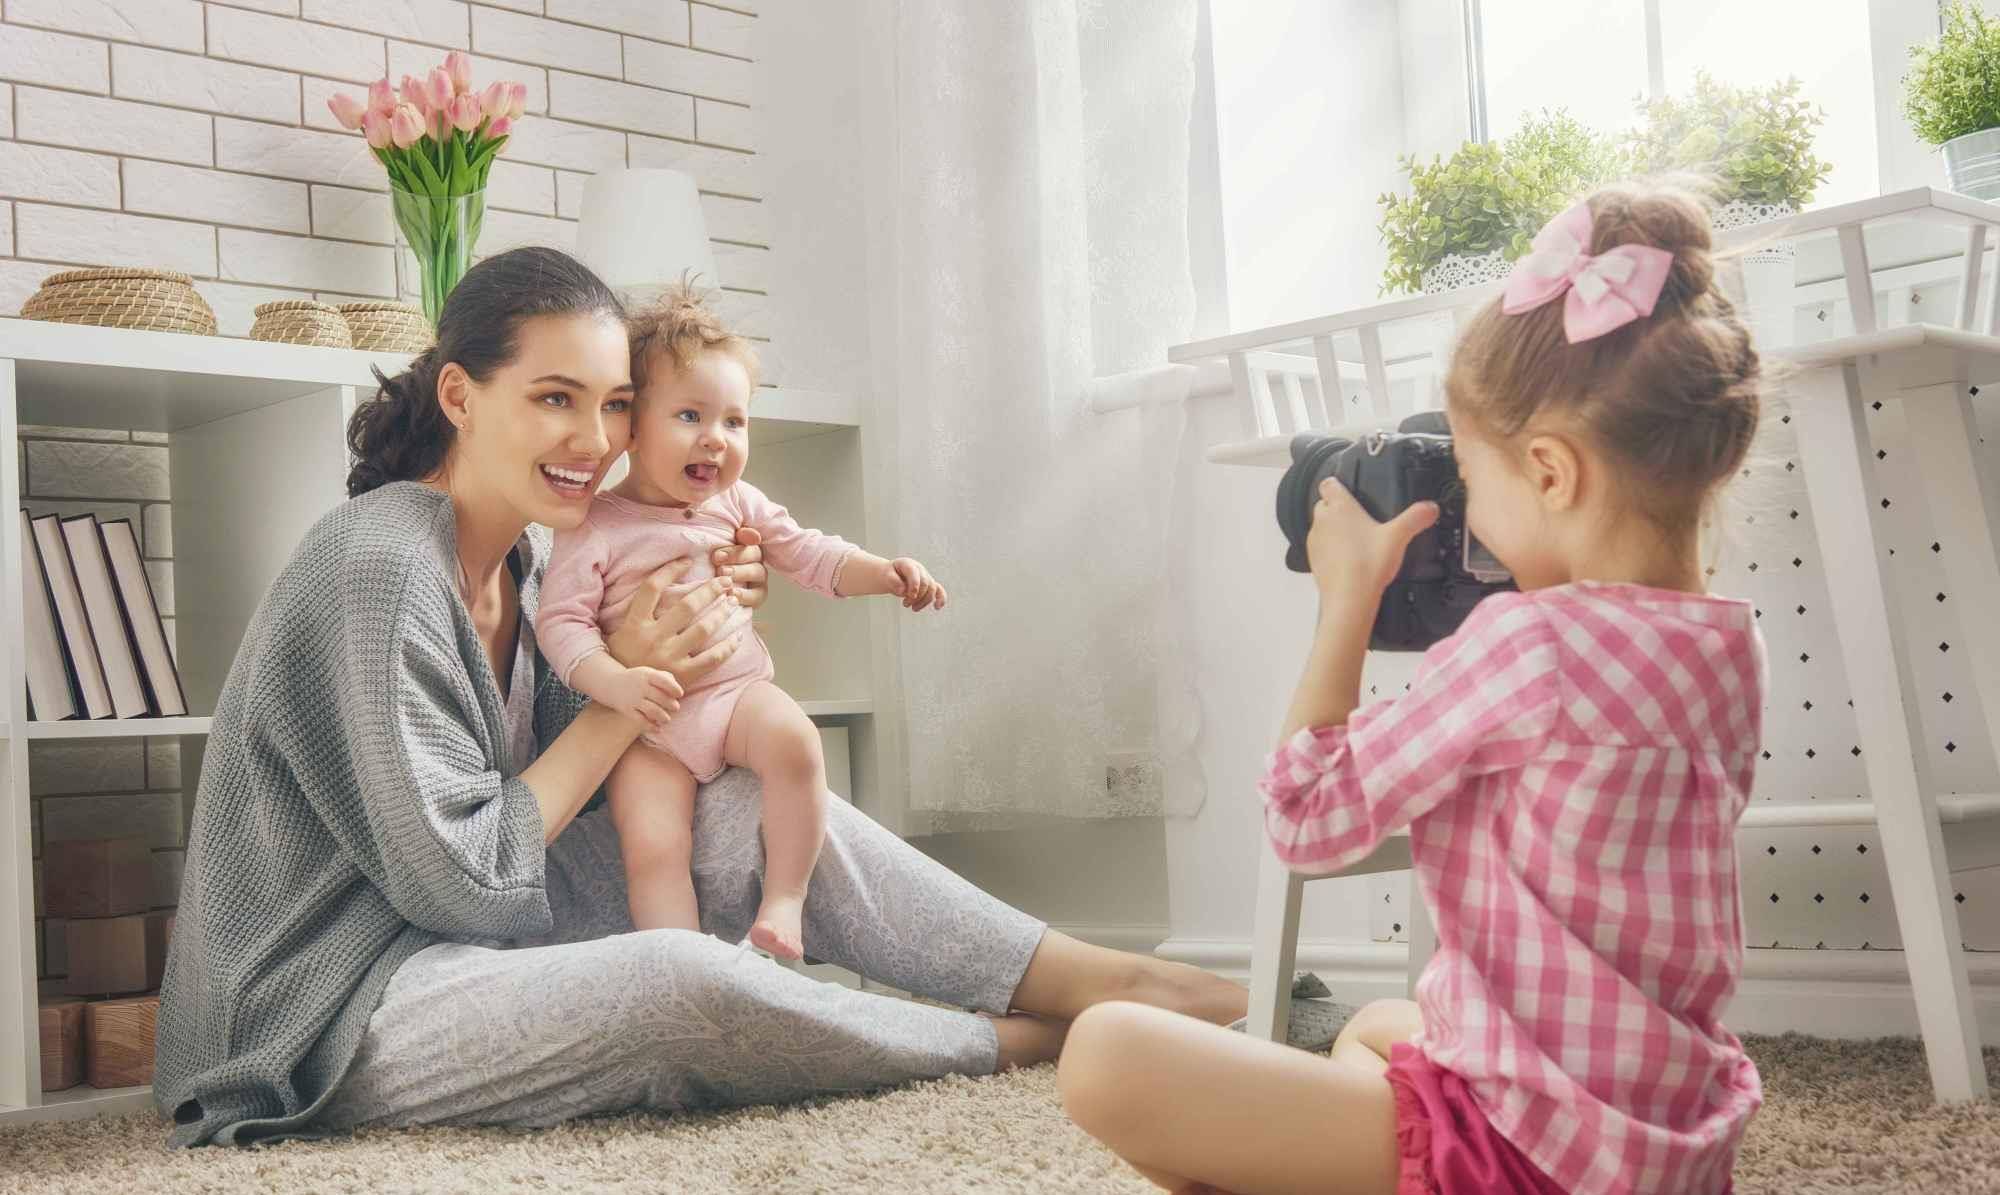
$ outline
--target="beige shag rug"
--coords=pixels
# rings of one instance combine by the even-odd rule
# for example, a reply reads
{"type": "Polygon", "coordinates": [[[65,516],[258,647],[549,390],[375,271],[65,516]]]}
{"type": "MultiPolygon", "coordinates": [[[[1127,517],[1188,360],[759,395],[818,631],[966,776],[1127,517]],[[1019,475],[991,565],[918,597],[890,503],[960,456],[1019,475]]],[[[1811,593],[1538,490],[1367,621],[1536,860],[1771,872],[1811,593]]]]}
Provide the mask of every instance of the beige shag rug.
{"type": "MultiPolygon", "coordinates": [[[[575,1122],[550,1130],[438,1129],[362,1131],[352,1137],[253,1150],[166,1150],[163,1121],[145,1116],[0,1128],[0,1192],[367,1192],[648,1191],[693,1195],[876,1191],[1038,1193],[1154,1191],[1063,1118],[1052,1065],[982,1079],[951,1078],[876,1095],[699,1116],[624,1115],[575,1122]]],[[[1836,1042],[1791,1035],[1747,1040],[1764,1078],[1767,1103],[1750,1128],[1736,1176],[1740,1195],[1817,1195],[1830,1192],[1918,1195],[2000,1192],[2000,1111],[1993,1104],[1933,1107],[1920,1048],[1914,1041],[1836,1042]]],[[[2000,1051],[1987,1051],[1987,1071],[2000,1091],[2000,1051]]]]}

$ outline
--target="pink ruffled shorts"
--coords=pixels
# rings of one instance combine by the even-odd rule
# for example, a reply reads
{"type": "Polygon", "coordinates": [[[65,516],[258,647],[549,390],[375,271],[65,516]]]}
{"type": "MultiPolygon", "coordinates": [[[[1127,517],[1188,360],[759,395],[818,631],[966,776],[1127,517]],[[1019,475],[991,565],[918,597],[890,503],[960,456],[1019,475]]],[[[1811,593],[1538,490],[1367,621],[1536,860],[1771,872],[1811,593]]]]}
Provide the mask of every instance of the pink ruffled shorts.
{"type": "Polygon", "coordinates": [[[1395,1099],[1400,1170],[1396,1195],[1564,1195],[1561,1189],[1493,1128],[1473,1099],[1462,1078],[1433,1064],[1421,1051],[1406,1042],[1392,1046],[1387,1076],[1395,1099]]]}

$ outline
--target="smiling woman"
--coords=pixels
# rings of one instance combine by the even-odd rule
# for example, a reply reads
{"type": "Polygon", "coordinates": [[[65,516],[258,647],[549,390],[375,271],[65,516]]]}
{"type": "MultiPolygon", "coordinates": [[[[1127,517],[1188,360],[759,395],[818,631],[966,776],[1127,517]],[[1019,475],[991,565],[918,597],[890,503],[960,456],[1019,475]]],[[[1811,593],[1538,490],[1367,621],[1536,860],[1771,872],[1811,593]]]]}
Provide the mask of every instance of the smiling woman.
{"type": "Polygon", "coordinates": [[[622,453],[629,438],[633,387],[623,312],[613,292],[583,265],[557,251],[528,249],[500,255],[464,279],[452,295],[454,319],[441,325],[439,341],[393,378],[382,377],[379,399],[360,408],[348,432],[355,460],[347,486],[352,497],[397,480],[430,480],[442,470],[456,441],[455,467],[492,482],[528,522],[556,526],[576,520],[555,515],[550,506],[586,502],[599,468],[622,453]],[[499,403],[535,407],[532,418],[502,418],[497,410],[480,419],[481,410],[499,403]],[[504,462],[534,461],[528,476],[500,477],[512,471],[504,462]],[[497,435],[483,439],[472,434],[476,427],[491,426],[497,435]]]}
{"type": "MultiPolygon", "coordinates": [[[[957,1009],[824,985],[736,952],[771,884],[757,825],[765,794],[752,771],[734,768],[698,790],[687,874],[700,894],[700,925],[634,932],[615,810],[585,809],[646,724],[638,716],[573,692],[540,647],[551,529],[575,532],[632,432],[629,340],[619,305],[591,271],[557,250],[519,249],[477,264],[445,302],[438,344],[353,416],[351,495],[310,530],[257,608],[218,701],[196,798],[176,929],[161,990],[154,1101],[173,1121],[170,1144],[241,1143],[371,1125],[447,1122],[545,1125],[598,1110],[774,1101],[1053,1058],[1067,1020],[1092,1003],[1124,995],[1227,1022],[1246,1007],[1242,988],[1182,967],[1085,946],[992,899],[839,801],[831,801],[799,940],[814,956],[957,1009]]],[[[694,566],[684,555],[643,576],[599,653],[658,681],[660,717],[736,652],[765,587],[761,549],[719,539],[709,553],[717,575],[662,596],[694,566]]]]}

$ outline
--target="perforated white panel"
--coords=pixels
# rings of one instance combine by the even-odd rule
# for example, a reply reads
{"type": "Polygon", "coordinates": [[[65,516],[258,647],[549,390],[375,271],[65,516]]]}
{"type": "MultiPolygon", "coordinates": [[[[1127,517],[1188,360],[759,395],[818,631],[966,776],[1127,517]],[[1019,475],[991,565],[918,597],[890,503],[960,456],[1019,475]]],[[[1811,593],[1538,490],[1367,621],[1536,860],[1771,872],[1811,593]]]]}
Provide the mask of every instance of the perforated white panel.
{"type": "MultiPolygon", "coordinates": [[[[1773,394],[1764,442],[1728,497],[1714,554],[1713,591],[1754,601],[1771,656],[1771,682],[1755,801],[1819,803],[1865,800],[1867,783],[1813,523],[1784,395],[1773,394]]],[[[1903,637],[1922,697],[1923,747],[1929,752],[1936,781],[1946,792],[2000,792],[2000,767],[1984,732],[1979,698],[1958,640],[1964,617],[2000,618],[2000,611],[1964,611],[1953,599],[1942,561],[1954,546],[1935,535],[1921,479],[1924,446],[1911,443],[1901,409],[1891,400],[1867,411],[1870,451],[1883,499],[1872,516],[1900,607],[1903,637]]],[[[1827,948],[1896,948],[1900,941],[1878,840],[1871,829],[1855,828],[1745,831],[1740,838],[1746,941],[1752,947],[1827,948]]],[[[1972,949],[2000,949],[2000,867],[1957,876],[1963,938],[1972,949]]],[[[1371,928],[1376,939],[1406,939],[1408,887],[1404,873],[1371,880],[1371,928]]],[[[1948,324],[1956,287],[1941,285],[1879,296],[1888,324],[1914,317],[1948,324]]],[[[1364,687],[1371,698],[1401,692],[1416,657],[1371,655],[1364,687]]],[[[1800,311],[1798,339],[1807,342],[1850,332],[1845,303],[1829,302],[1800,311]]],[[[1982,434],[1979,456],[2000,476],[2000,394],[1974,396],[1982,434]]]]}

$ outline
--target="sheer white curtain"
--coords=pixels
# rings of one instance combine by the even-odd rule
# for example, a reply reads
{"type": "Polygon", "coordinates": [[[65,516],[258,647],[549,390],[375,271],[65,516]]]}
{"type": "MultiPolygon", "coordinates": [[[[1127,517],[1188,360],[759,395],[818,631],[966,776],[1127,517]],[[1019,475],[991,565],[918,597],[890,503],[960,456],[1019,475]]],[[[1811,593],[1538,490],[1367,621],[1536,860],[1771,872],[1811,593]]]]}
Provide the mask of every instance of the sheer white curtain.
{"type": "Polygon", "coordinates": [[[1188,121],[1194,85],[1195,0],[869,0],[881,76],[871,81],[878,152],[871,155],[868,297],[874,426],[893,469],[872,475],[892,550],[924,559],[952,594],[943,614],[898,617],[913,830],[1004,824],[1025,814],[1096,817],[1156,814],[1200,798],[1167,799],[1199,773],[1179,763],[1194,739],[1193,709],[1167,627],[1166,539],[1184,415],[1178,404],[1094,415],[1085,400],[1093,376],[1164,365],[1166,346],[1187,337],[1195,311],[1187,248],[1188,121]]]}

